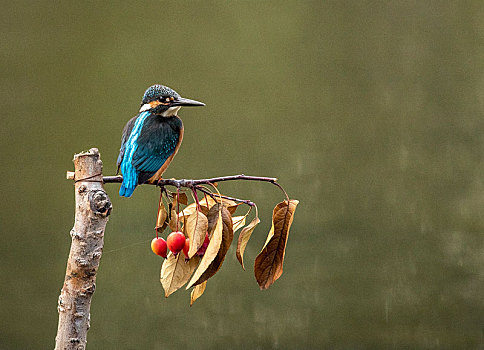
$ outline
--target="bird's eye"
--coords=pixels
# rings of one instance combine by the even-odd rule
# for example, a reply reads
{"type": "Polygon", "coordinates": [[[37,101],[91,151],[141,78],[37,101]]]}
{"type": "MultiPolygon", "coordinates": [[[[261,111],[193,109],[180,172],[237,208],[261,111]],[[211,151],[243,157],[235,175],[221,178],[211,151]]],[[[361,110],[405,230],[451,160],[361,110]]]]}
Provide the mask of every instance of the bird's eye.
{"type": "Polygon", "coordinates": [[[165,101],[168,102],[170,102],[170,98],[168,97],[166,97],[165,101]]]}

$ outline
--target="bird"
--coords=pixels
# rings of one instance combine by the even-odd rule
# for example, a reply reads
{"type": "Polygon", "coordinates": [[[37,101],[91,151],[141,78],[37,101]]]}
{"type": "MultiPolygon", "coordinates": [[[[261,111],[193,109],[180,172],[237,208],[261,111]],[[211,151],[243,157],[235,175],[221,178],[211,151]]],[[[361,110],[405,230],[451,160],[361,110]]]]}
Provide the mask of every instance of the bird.
{"type": "Polygon", "coordinates": [[[181,97],[177,92],[166,86],[156,84],[149,87],[144,93],[138,114],[127,122],[122,133],[120,153],[117,159],[118,175],[120,170],[123,176],[123,180],[119,192],[119,196],[130,197],[138,185],[145,183],[155,183],[160,179],[178,151],[183,139],[184,129],[182,121],[177,114],[182,106],[205,106],[202,102],[181,97]]]}

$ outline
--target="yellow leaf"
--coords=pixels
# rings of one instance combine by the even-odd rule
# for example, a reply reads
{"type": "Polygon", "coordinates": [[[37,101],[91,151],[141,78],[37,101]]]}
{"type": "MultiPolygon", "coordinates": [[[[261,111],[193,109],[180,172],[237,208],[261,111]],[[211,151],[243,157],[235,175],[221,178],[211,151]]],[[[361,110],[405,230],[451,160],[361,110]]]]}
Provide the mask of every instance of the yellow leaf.
{"type": "Polygon", "coordinates": [[[197,269],[191,279],[186,288],[188,289],[194,285],[199,283],[196,283],[202,275],[207,269],[216,257],[220,248],[222,240],[223,228],[222,216],[219,215],[209,243],[206,251],[197,269]]]}
{"type": "Polygon", "coordinates": [[[259,218],[256,216],[251,222],[250,224],[243,228],[243,229],[239,235],[237,248],[236,253],[237,258],[244,270],[246,270],[245,269],[243,261],[243,255],[248,242],[255,228],[260,222],[259,218]]]}
{"type": "Polygon", "coordinates": [[[207,196],[198,202],[202,205],[204,205],[210,208],[217,203],[211,196],[207,196]]]}
{"type": "Polygon", "coordinates": [[[207,281],[204,281],[204,282],[195,286],[191,293],[191,297],[190,306],[192,306],[195,301],[204,293],[206,287],[207,281]]]}
{"type": "Polygon", "coordinates": [[[185,263],[184,255],[179,253],[176,257],[170,252],[164,262],[163,261],[160,277],[160,281],[162,285],[165,292],[165,297],[167,297],[185,284],[189,279],[191,275],[196,268],[200,259],[197,255],[185,263]]]}
{"type": "Polygon", "coordinates": [[[280,277],[283,271],[283,264],[286,245],[290,227],[292,223],[295,210],[299,201],[295,200],[281,202],[277,204],[273,211],[272,226],[263,249],[256,258],[254,266],[255,277],[261,289],[267,289],[280,277]]]}
{"type": "Polygon", "coordinates": [[[184,226],[190,240],[189,242],[190,246],[188,256],[190,258],[195,255],[200,248],[203,244],[207,232],[208,224],[208,219],[202,212],[196,211],[192,215],[188,216],[186,223],[184,226]]]}
{"type": "MultiPolygon", "coordinates": [[[[207,196],[207,200],[203,199],[199,201],[200,206],[203,213],[206,215],[208,214],[208,210],[216,203],[211,197],[207,196]]],[[[193,214],[197,211],[197,207],[196,203],[191,203],[191,204],[187,206],[184,210],[180,211],[179,216],[180,217],[186,216],[187,217],[193,214]]]]}
{"type": "Polygon", "coordinates": [[[233,224],[233,231],[235,232],[239,229],[245,225],[246,220],[246,216],[237,216],[232,218],[233,224]]]}
{"type": "Polygon", "coordinates": [[[191,215],[196,212],[196,203],[193,203],[189,205],[178,214],[179,218],[186,217],[190,216],[191,215]]]}

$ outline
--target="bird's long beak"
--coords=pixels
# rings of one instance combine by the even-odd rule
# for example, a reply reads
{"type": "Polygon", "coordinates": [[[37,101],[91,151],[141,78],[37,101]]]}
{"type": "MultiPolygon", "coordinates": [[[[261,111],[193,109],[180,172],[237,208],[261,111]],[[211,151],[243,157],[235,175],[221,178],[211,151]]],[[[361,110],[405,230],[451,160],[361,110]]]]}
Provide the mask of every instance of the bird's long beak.
{"type": "Polygon", "coordinates": [[[205,104],[201,102],[194,100],[189,99],[181,97],[180,97],[176,99],[169,105],[172,106],[205,106],[205,104]]]}

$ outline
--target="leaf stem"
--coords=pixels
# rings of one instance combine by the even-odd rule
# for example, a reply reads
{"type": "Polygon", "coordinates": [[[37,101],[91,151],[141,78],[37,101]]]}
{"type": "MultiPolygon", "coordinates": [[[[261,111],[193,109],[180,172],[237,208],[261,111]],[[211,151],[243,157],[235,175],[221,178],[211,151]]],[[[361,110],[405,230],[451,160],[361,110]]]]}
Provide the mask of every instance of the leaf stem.
{"type": "Polygon", "coordinates": [[[192,192],[197,208],[198,211],[201,211],[201,208],[198,197],[197,192],[196,193],[197,188],[193,187],[195,188],[192,188],[192,192]]]}

